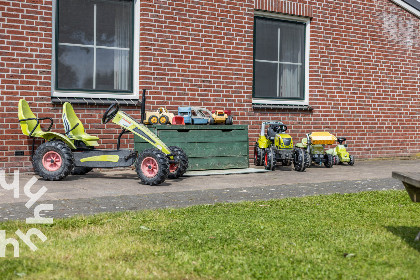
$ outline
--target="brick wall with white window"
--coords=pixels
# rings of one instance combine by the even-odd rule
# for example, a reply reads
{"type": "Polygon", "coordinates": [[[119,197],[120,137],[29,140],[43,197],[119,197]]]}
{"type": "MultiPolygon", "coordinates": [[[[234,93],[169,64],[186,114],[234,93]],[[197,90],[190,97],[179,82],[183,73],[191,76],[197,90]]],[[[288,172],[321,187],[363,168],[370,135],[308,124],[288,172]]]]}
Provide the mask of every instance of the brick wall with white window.
{"type": "MultiPolygon", "coordinates": [[[[350,0],[277,1],[273,0],[213,1],[168,1],[146,0],[135,2],[135,9],[133,60],[133,82],[138,93],[142,88],[148,89],[147,110],[153,110],[163,105],[173,112],[180,106],[198,106],[211,108],[227,108],[232,110],[235,124],[249,124],[250,152],[257,137],[262,120],[283,121],[296,141],[312,131],[325,130],[348,139],[349,151],[359,158],[409,156],[420,152],[419,128],[420,120],[419,82],[420,78],[420,19],[390,0],[376,0],[372,1],[350,0]],[[277,35],[268,35],[275,46],[267,46],[277,52],[274,58],[258,58],[254,65],[254,27],[256,17],[274,24],[277,35]],[[288,38],[288,26],[302,24],[304,45],[298,51],[288,38]],[[268,67],[262,81],[275,83],[275,87],[264,88],[255,85],[261,72],[256,73],[258,61],[268,67]]],[[[39,117],[54,117],[53,131],[64,132],[61,118],[62,106],[51,102],[51,93],[61,95],[54,83],[56,57],[54,52],[56,27],[53,23],[56,16],[53,7],[57,1],[45,0],[7,0],[0,3],[0,168],[29,170],[31,166],[29,154],[31,141],[21,133],[17,119],[17,102],[24,97],[39,117]],[[15,150],[25,150],[25,156],[15,156],[15,150]]],[[[115,124],[102,125],[99,120],[107,106],[89,105],[74,105],[76,112],[90,134],[100,136],[103,148],[115,148],[118,128],[115,124]]],[[[130,49],[125,45],[111,45],[78,41],[57,41],[60,46],[98,49],[97,60],[105,49],[116,48],[121,53],[130,49]]],[[[140,107],[123,105],[122,109],[139,118],[140,107]]],[[[129,89],[121,85],[121,77],[113,75],[113,83],[106,85],[111,87],[129,89]]],[[[125,136],[124,146],[132,147],[132,136],[125,136]]],[[[119,70],[124,66],[121,56],[113,58],[120,61],[119,70]]],[[[93,93],[79,88],[81,94],[93,93]]],[[[105,96],[116,92],[98,92],[105,96]]],[[[97,17],[102,16],[98,5],[97,17]]],[[[117,22],[111,28],[116,30],[117,22]]],[[[88,78],[89,85],[95,86],[88,78]]]]}

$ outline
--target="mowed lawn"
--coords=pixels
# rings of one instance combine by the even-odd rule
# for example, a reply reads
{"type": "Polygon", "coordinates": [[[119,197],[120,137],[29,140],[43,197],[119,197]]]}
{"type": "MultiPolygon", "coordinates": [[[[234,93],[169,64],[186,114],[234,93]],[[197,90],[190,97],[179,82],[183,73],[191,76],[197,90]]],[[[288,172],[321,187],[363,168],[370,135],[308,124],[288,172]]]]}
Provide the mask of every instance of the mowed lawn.
{"type": "MultiPolygon", "coordinates": [[[[33,252],[21,242],[21,258],[13,258],[11,246],[7,252],[7,258],[0,258],[0,279],[227,279],[418,279],[420,275],[420,242],[415,242],[414,238],[420,230],[420,204],[412,203],[405,191],[382,191],[353,194],[305,197],[279,200],[196,206],[182,209],[172,209],[104,214],[94,216],[55,220],[53,225],[37,227],[49,238],[45,243],[33,238],[40,250],[33,252]]],[[[21,222],[0,223],[0,229],[6,229],[9,237],[14,237],[14,231],[21,229],[24,233],[31,227],[21,222]]]]}

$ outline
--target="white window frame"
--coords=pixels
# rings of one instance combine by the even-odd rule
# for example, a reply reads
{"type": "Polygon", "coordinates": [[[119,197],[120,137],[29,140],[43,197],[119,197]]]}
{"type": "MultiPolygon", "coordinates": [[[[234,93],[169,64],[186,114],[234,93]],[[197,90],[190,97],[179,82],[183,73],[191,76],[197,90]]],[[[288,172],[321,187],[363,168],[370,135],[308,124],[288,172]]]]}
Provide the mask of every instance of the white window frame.
{"type": "Polygon", "coordinates": [[[310,18],[301,17],[267,12],[255,11],[254,16],[283,20],[302,22],[306,24],[305,33],[305,70],[304,77],[305,75],[304,92],[304,98],[303,100],[277,99],[268,99],[253,97],[252,100],[252,104],[259,105],[305,105],[305,106],[309,105],[309,68],[310,62],[309,58],[310,54],[310,18]]]}
{"type": "MultiPolygon", "coordinates": [[[[51,95],[52,97],[73,98],[82,98],[97,99],[101,98],[122,99],[139,99],[139,35],[140,21],[139,17],[140,13],[140,0],[133,0],[134,7],[133,46],[133,67],[132,71],[133,79],[133,92],[131,93],[118,94],[114,93],[107,93],[99,91],[74,91],[56,90],[56,81],[55,77],[56,73],[56,66],[55,61],[56,51],[55,47],[56,35],[56,22],[57,4],[57,0],[53,0],[53,19],[52,24],[53,28],[52,41],[52,76],[52,84],[51,95]]],[[[95,53],[97,48],[118,49],[121,48],[93,46],[95,53]]],[[[60,43],[60,45],[67,45],[76,46],[77,44],[60,43]]],[[[96,68],[96,63],[94,63],[94,67],[96,68]]]]}

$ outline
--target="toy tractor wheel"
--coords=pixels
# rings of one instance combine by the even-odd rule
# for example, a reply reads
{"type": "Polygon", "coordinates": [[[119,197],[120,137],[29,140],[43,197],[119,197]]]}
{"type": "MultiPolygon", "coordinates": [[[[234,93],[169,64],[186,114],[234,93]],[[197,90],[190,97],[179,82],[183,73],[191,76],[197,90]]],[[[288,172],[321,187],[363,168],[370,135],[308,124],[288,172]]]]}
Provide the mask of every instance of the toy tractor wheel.
{"type": "Polygon", "coordinates": [[[81,167],[77,166],[77,167],[75,166],[71,172],[72,175],[84,175],[88,173],[94,169],[91,167],[81,167]]]}
{"type": "Polygon", "coordinates": [[[262,149],[258,147],[258,144],[255,144],[254,151],[254,165],[256,166],[260,166],[264,165],[264,162],[263,162],[265,155],[265,149],[262,149]]]}
{"type": "Polygon", "coordinates": [[[159,118],[159,124],[165,125],[165,124],[169,123],[169,118],[165,115],[161,115],[159,118]]]}
{"type": "Polygon", "coordinates": [[[33,161],[33,166],[35,171],[38,175],[46,180],[52,181],[56,181],[61,180],[66,177],[70,174],[74,167],[74,158],[71,150],[64,142],[60,141],[52,140],[54,141],[49,141],[42,144],[38,147],[34,154],[33,161]]]}
{"type": "Polygon", "coordinates": [[[164,182],[168,176],[169,172],[169,163],[167,158],[165,154],[157,149],[153,148],[151,149],[147,149],[140,153],[137,158],[136,165],[136,171],[140,179],[143,184],[152,185],[156,185],[160,184],[164,182]]]}
{"type": "Polygon", "coordinates": [[[157,124],[158,122],[158,117],[155,115],[151,115],[148,120],[149,123],[152,124],[157,124]]]}
{"type": "Polygon", "coordinates": [[[225,124],[228,125],[232,125],[233,123],[233,117],[232,116],[228,116],[226,120],[225,119],[225,124]]]}
{"type": "Polygon", "coordinates": [[[312,158],[310,154],[309,154],[305,151],[304,150],[305,162],[305,168],[309,168],[311,166],[312,162],[312,158]]]}
{"type": "Polygon", "coordinates": [[[272,149],[270,149],[265,151],[264,160],[264,165],[266,170],[269,170],[274,171],[276,167],[276,164],[274,150],[272,149]]]}
{"type": "Polygon", "coordinates": [[[169,148],[173,155],[174,155],[174,159],[175,163],[170,163],[169,168],[169,173],[168,178],[172,179],[176,179],[182,176],[186,171],[188,167],[188,157],[184,151],[180,148],[175,146],[170,146],[169,148]]]}
{"type": "Polygon", "coordinates": [[[352,155],[349,156],[350,161],[347,163],[351,166],[353,166],[355,162],[354,156],[352,155]]]}
{"type": "Polygon", "coordinates": [[[336,155],[335,157],[334,155],[333,162],[334,160],[334,165],[336,165],[340,164],[340,158],[336,155]]]}
{"type": "Polygon", "coordinates": [[[333,167],[334,163],[333,156],[330,154],[326,154],[325,157],[325,167],[329,168],[333,167]]]}
{"type": "Polygon", "coordinates": [[[306,156],[304,150],[297,148],[299,149],[295,149],[294,154],[294,167],[295,171],[302,172],[306,169],[306,161],[305,163],[306,156]]]}
{"type": "Polygon", "coordinates": [[[215,123],[215,121],[213,117],[210,117],[209,122],[210,125],[214,125],[215,123]]]}

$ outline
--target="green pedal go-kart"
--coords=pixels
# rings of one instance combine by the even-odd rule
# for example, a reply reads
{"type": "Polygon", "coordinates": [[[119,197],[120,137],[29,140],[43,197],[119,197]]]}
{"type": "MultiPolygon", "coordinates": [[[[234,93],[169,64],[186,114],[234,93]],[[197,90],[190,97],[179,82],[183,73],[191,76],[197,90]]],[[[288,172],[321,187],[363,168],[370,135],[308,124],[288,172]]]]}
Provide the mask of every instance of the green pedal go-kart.
{"type": "Polygon", "coordinates": [[[23,134],[33,138],[32,149],[32,162],[35,173],[47,180],[61,180],[71,174],[84,174],[95,168],[105,168],[128,167],[135,164],[136,171],[142,183],[149,185],[157,185],[162,183],[168,178],[178,178],[184,174],[188,167],[188,157],[181,148],[174,146],[168,147],[144,125],[136,121],[127,114],[120,110],[117,103],[111,105],[103,115],[102,123],[105,124],[111,121],[123,128],[119,135],[116,150],[104,150],[96,149],[99,138],[86,133],[82,124],[76,115],[70,103],[66,102],[63,106],[63,121],[65,129],[65,135],[50,131],[53,124],[52,118],[37,118],[32,112],[27,102],[21,98],[18,110],[19,121],[23,134]],[[120,142],[122,135],[130,131],[150,143],[154,148],[146,149],[140,153],[127,149],[120,149],[120,142]],[[40,121],[50,119],[50,125],[46,131],[41,130],[40,121]],[[44,142],[35,150],[35,138],[43,138],[44,142]]]}

